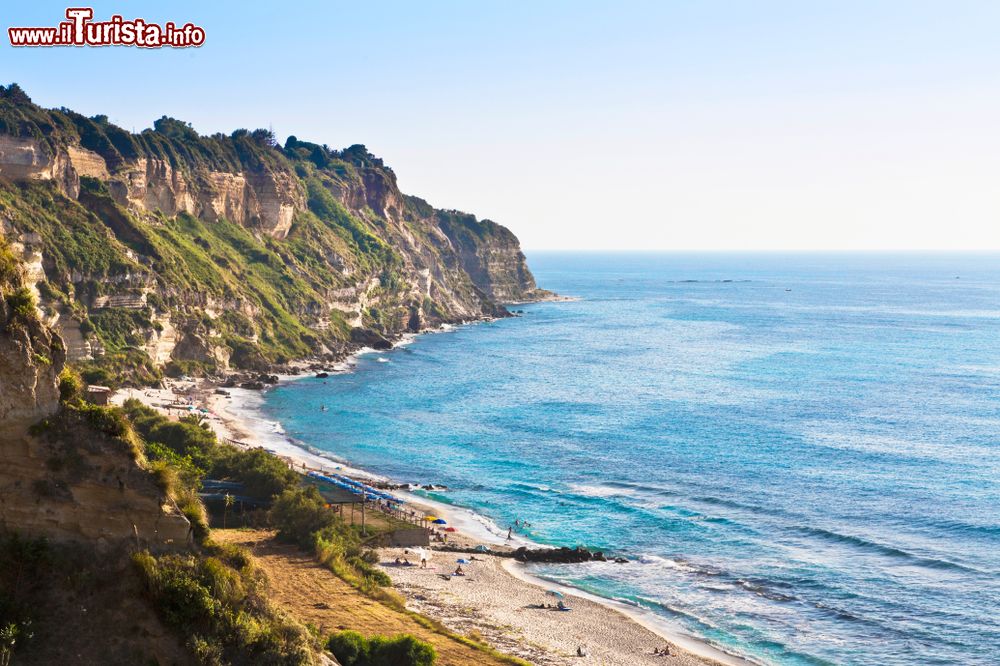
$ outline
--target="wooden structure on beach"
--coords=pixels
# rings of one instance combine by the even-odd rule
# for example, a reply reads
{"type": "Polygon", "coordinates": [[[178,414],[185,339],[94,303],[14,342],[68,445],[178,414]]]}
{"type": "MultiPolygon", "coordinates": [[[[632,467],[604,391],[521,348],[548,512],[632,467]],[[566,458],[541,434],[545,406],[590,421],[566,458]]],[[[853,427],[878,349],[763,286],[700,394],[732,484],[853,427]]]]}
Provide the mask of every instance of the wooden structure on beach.
{"type": "Polygon", "coordinates": [[[104,406],[108,405],[113,390],[109,387],[97,385],[88,385],[86,389],[85,396],[86,401],[96,405],[104,406]]]}

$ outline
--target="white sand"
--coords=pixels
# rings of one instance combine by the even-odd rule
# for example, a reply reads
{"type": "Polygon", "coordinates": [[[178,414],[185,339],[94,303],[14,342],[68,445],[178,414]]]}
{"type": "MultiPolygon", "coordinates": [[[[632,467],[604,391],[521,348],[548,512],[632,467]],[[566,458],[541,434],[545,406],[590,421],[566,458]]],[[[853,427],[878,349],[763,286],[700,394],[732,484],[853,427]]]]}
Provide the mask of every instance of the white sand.
{"type": "MultiPolygon", "coordinates": [[[[512,574],[510,570],[522,566],[507,558],[476,554],[477,560],[463,566],[466,576],[441,576],[456,570],[456,558],[471,556],[439,551],[434,552],[428,569],[393,565],[395,558],[402,556],[403,549],[382,549],[382,569],[389,574],[397,588],[407,597],[410,608],[439,620],[458,633],[478,632],[486,641],[500,650],[538,664],[593,664],[629,666],[665,664],[702,665],[717,662],[706,656],[698,656],[670,644],[671,656],[655,656],[652,650],[668,646],[668,640],[618,611],[584,597],[569,588],[558,588],[565,593],[564,603],[573,610],[565,611],[536,608],[541,603],[555,604],[559,599],[546,595],[544,588],[512,574]],[[583,659],[577,656],[577,647],[582,647],[587,654],[583,659]]],[[[720,654],[719,659],[738,664],[720,654]]]]}

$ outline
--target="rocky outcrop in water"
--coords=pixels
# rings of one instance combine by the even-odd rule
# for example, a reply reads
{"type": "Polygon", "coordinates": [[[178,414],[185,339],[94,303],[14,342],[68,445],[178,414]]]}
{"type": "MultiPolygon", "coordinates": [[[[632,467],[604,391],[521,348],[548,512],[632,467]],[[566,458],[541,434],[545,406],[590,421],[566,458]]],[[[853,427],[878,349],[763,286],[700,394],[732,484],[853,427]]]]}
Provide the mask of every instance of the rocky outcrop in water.
{"type": "Polygon", "coordinates": [[[568,564],[595,561],[603,562],[608,560],[601,551],[592,551],[579,546],[573,549],[564,547],[549,549],[532,549],[521,547],[515,550],[512,556],[518,561],[523,562],[568,564]]]}

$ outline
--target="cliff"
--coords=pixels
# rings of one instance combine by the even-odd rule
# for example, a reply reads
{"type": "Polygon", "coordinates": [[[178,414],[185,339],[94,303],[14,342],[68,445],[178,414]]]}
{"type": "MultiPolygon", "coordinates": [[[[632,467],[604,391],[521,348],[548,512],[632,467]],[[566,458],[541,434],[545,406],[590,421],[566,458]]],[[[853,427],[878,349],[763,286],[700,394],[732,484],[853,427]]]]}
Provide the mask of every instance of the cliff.
{"type": "Polygon", "coordinates": [[[67,356],[62,339],[43,322],[34,294],[28,286],[40,270],[33,253],[26,253],[20,241],[11,242],[5,234],[0,234],[0,532],[11,529],[27,534],[60,540],[85,542],[104,550],[127,541],[155,548],[185,546],[189,541],[190,524],[144,467],[135,441],[129,444],[127,428],[98,408],[60,409],[59,376],[67,356]]]}
{"type": "Polygon", "coordinates": [[[506,315],[503,303],[537,299],[548,294],[537,288],[515,236],[501,225],[463,213],[436,209],[423,200],[400,193],[394,172],[359,144],[340,151],[291,137],[281,147],[267,130],[238,130],[229,135],[200,136],[184,122],[164,117],[139,135],[124,131],[101,116],[87,118],[66,109],[41,109],[15,85],[0,89],[0,224],[42,267],[31,287],[38,294],[44,319],[69,341],[69,360],[89,364],[93,379],[109,381],[125,367],[139,370],[138,379],[154,380],[161,365],[175,372],[221,372],[230,368],[263,369],[298,358],[339,356],[357,344],[442,324],[506,315]]]}

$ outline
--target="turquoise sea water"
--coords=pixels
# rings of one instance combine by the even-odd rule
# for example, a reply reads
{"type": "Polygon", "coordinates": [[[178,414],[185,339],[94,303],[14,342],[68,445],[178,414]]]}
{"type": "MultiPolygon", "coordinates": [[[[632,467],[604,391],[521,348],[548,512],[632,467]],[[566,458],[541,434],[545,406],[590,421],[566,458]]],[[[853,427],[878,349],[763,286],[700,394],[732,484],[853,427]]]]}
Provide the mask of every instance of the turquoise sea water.
{"type": "Polygon", "coordinates": [[[540,285],[581,300],[524,306],[525,316],[426,336],[388,353],[362,356],[355,373],[289,383],[267,394],[264,410],[292,437],[396,480],[443,483],[452,489],[435,497],[476,509],[505,527],[519,517],[532,523],[525,536],[544,543],[598,547],[626,554],[637,562],[541,568],[539,573],[604,595],[640,604],[728,651],[773,664],[997,664],[1000,656],[1000,256],[533,254],[528,257],[540,285]]]}

